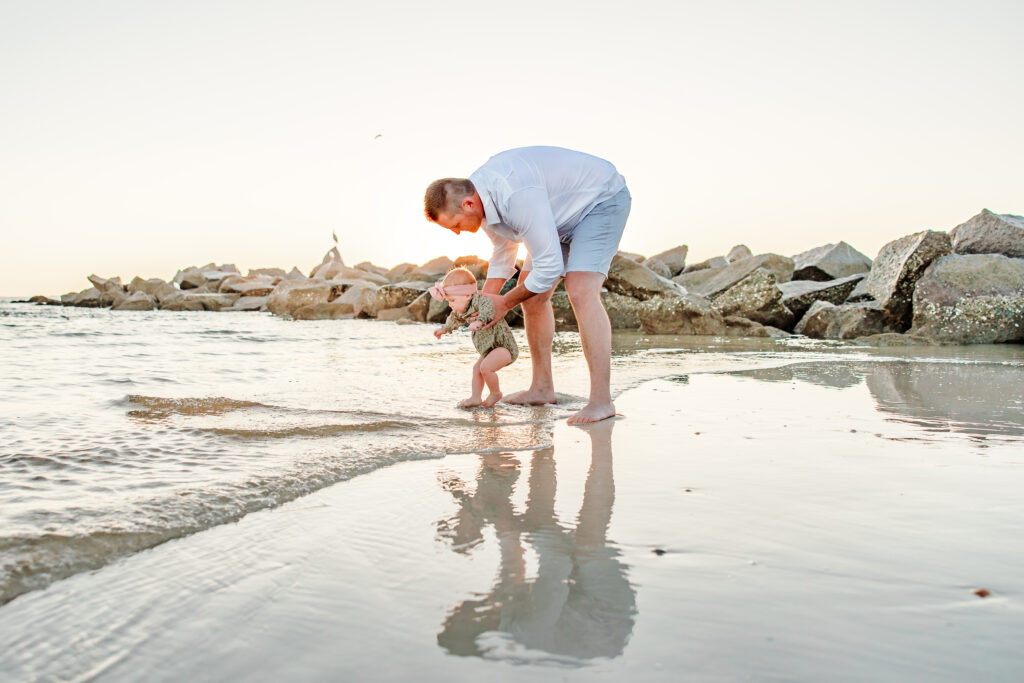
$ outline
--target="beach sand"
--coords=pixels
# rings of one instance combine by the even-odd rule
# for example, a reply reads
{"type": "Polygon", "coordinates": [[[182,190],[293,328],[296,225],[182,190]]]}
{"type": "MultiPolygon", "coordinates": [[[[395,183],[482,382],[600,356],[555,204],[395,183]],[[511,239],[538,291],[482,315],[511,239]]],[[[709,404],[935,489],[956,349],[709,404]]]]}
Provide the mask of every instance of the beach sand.
{"type": "Polygon", "coordinates": [[[0,678],[7,680],[383,681],[590,680],[1012,681],[1024,676],[1019,634],[1024,633],[1024,547],[1023,364],[881,361],[807,362],[747,372],[694,374],[646,383],[616,398],[622,417],[583,429],[556,423],[550,448],[401,463],[332,486],[289,503],[143,552],[20,597],[0,609],[0,678]]]}

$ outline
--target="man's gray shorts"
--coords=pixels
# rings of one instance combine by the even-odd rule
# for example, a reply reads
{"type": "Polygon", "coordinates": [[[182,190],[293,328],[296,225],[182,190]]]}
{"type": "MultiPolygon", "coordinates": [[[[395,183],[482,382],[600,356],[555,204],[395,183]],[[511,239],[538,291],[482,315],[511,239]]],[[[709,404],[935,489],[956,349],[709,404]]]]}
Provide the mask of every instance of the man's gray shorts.
{"type": "MultiPolygon", "coordinates": [[[[564,237],[562,242],[563,274],[574,271],[594,272],[607,275],[612,259],[618,250],[618,246],[631,208],[631,196],[627,188],[623,189],[611,198],[596,205],[577,225],[570,236],[564,237]]],[[[523,267],[524,271],[532,271],[532,258],[528,256],[523,267]]]]}

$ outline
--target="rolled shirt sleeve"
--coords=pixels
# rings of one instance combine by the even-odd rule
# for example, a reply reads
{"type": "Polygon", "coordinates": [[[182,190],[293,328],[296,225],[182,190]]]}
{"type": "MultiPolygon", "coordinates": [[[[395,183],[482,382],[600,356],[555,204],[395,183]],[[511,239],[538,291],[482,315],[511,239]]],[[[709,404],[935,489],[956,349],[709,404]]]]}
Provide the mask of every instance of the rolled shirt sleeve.
{"type": "Polygon", "coordinates": [[[552,289],[564,274],[564,267],[561,246],[547,191],[540,187],[528,187],[513,193],[509,198],[506,221],[521,237],[531,257],[533,269],[526,278],[525,287],[533,293],[541,293],[552,289]]]}
{"type": "Polygon", "coordinates": [[[505,238],[487,229],[486,233],[493,245],[493,251],[488,265],[487,278],[499,278],[507,281],[515,272],[515,264],[518,251],[519,243],[505,238]]]}

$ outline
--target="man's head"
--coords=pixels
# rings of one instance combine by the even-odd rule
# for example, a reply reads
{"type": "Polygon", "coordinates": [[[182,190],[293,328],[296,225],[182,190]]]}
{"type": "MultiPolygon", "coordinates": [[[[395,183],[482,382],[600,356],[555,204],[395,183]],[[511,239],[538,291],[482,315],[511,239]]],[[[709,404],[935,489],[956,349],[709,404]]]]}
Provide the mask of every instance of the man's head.
{"type": "Polygon", "coordinates": [[[427,188],[424,199],[425,215],[429,220],[458,234],[463,231],[476,232],[484,221],[484,212],[481,200],[473,185],[467,178],[445,178],[433,181],[427,188]]]}

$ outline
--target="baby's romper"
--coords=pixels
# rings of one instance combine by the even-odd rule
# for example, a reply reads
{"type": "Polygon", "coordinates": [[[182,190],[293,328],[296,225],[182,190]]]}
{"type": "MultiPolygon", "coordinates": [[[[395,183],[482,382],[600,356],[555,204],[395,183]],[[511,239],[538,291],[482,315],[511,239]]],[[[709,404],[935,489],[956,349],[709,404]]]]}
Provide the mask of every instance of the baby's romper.
{"type": "MultiPolygon", "coordinates": [[[[518,348],[508,323],[503,319],[489,329],[473,331],[472,335],[473,343],[483,358],[492,350],[501,346],[511,353],[511,364],[518,358],[518,348]]],[[[491,321],[495,314],[493,303],[489,298],[478,293],[473,296],[464,313],[451,312],[444,325],[445,332],[452,332],[464,325],[472,322],[471,314],[475,312],[479,313],[478,320],[485,324],[491,321]]]]}

